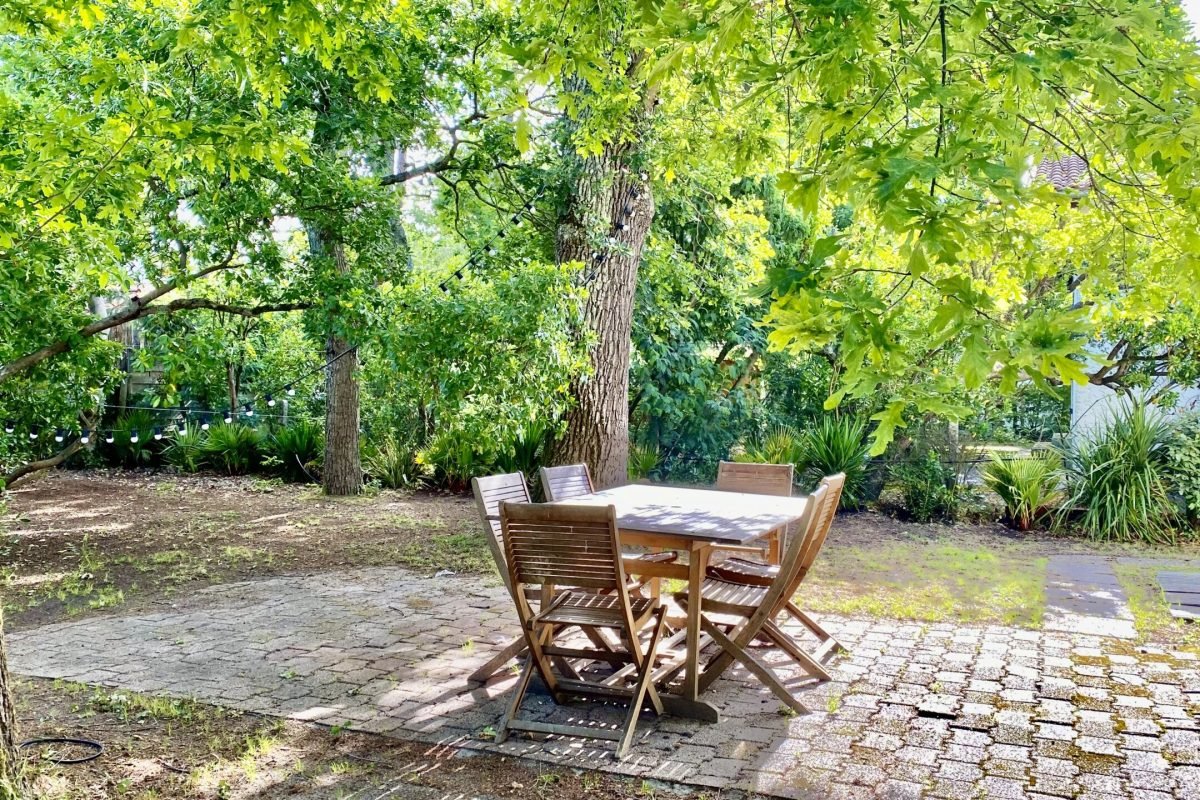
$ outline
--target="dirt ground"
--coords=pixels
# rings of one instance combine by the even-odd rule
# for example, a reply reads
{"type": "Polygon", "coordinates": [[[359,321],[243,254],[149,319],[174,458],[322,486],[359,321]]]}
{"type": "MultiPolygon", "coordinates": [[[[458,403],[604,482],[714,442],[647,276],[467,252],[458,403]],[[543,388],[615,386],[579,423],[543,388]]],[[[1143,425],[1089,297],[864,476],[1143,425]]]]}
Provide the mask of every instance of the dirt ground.
{"type": "MultiPolygon", "coordinates": [[[[124,612],[190,603],[193,588],[282,574],[308,574],[363,566],[402,565],[426,575],[449,569],[467,580],[498,581],[471,499],[425,492],[381,492],[356,498],[325,498],[313,488],[256,479],[114,471],[59,471],[18,486],[0,505],[0,580],[8,628],[28,628],[79,615],[124,612]]],[[[18,692],[23,737],[77,735],[104,740],[105,754],[88,764],[60,767],[35,758],[39,798],[216,798],[373,800],[383,798],[465,797],[481,790],[498,797],[629,798],[670,796],[673,787],[624,783],[590,773],[544,773],[513,761],[430,749],[425,746],[242,714],[186,702],[37,680],[21,682],[18,692]]],[[[917,525],[872,512],[840,515],[811,578],[804,584],[805,602],[813,611],[849,615],[1038,626],[1043,611],[1045,558],[1064,552],[1102,553],[1117,561],[1129,556],[1197,557],[1197,551],[1103,546],[1073,538],[1016,534],[999,524],[917,525]]],[[[1163,621],[1159,608],[1145,617],[1163,621]]]]}
{"type": "Polygon", "coordinates": [[[28,771],[36,800],[100,800],[109,798],[217,800],[403,800],[421,798],[468,798],[483,790],[489,798],[554,798],[564,800],[621,800],[674,794],[665,785],[630,781],[606,775],[536,767],[516,760],[235,712],[195,703],[44,680],[22,680],[17,685],[18,711],[24,737],[76,737],[101,741],[105,749],[97,759],[76,765],[54,765],[49,758],[84,756],[87,748],[47,747],[35,752],[28,771]]]}

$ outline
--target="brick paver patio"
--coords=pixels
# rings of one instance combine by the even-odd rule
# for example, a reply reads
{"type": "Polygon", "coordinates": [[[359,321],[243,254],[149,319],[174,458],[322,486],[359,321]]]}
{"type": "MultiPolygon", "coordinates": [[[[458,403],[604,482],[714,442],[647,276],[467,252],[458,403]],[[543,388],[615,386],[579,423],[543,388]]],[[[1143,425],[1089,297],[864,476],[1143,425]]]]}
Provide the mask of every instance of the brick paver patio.
{"type": "MultiPolygon", "coordinates": [[[[803,692],[812,714],[785,717],[775,699],[736,668],[708,695],[724,714],[720,724],[646,716],[638,732],[644,735],[629,759],[617,763],[606,744],[515,738],[499,746],[487,740],[514,677],[471,688],[464,678],[514,633],[515,617],[502,588],[459,577],[421,578],[400,569],[383,568],[230,584],[197,592],[182,609],[64,622],[11,635],[14,667],[20,673],[187,696],[242,709],[462,747],[496,751],[572,766],[785,797],[1115,798],[1200,800],[1200,661],[1193,655],[1075,633],[826,619],[851,652],[834,660],[835,682],[803,692]]],[[[620,710],[601,706],[558,707],[540,694],[526,705],[546,717],[616,721],[620,710]]]]}

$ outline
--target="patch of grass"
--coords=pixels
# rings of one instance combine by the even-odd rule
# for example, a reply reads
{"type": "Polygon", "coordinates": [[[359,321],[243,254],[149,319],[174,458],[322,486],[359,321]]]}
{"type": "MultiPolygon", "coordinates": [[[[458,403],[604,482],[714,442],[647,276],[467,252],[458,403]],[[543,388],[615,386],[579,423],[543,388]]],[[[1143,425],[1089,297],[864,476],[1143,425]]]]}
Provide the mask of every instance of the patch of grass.
{"type": "Polygon", "coordinates": [[[395,557],[398,562],[415,570],[425,572],[449,569],[459,573],[485,573],[494,571],[495,567],[487,542],[485,534],[476,532],[432,536],[422,541],[408,543],[396,549],[395,557]]]}
{"type": "Polygon", "coordinates": [[[802,586],[803,605],[814,611],[852,616],[863,615],[930,622],[953,621],[976,623],[998,622],[1003,624],[1039,627],[1045,604],[1044,579],[1046,559],[1023,554],[1016,547],[966,548],[951,544],[929,544],[898,542],[867,548],[827,548],[818,561],[812,578],[802,586]]]}
{"type": "Polygon", "coordinates": [[[205,717],[209,708],[193,701],[126,691],[112,692],[97,688],[79,709],[80,713],[109,713],[122,722],[154,720],[164,722],[178,722],[189,723],[205,717]]]}
{"type": "Polygon", "coordinates": [[[1173,617],[1157,579],[1158,573],[1162,571],[1200,573],[1200,566],[1167,566],[1151,564],[1133,564],[1117,562],[1113,564],[1114,571],[1126,593],[1138,633],[1142,641],[1152,641],[1172,644],[1186,650],[1200,653],[1200,625],[1173,617]]]}

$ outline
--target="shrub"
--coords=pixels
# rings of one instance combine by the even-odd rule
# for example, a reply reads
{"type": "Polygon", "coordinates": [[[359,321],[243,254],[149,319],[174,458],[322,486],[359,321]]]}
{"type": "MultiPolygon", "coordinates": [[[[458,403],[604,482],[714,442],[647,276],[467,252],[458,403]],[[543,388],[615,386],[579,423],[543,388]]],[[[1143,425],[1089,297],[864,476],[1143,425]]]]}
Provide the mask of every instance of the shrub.
{"type": "Polygon", "coordinates": [[[1050,516],[1053,506],[1062,499],[1062,459],[1056,452],[1038,456],[1014,458],[1003,458],[997,454],[992,454],[992,460],[984,470],[984,484],[999,496],[1005,505],[1007,519],[1010,525],[1018,530],[1027,531],[1050,516]]]}
{"type": "Polygon", "coordinates": [[[840,504],[842,508],[853,509],[861,508],[865,501],[869,444],[866,440],[867,427],[865,421],[843,416],[827,416],[805,431],[800,442],[800,459],[797,463],[798,471],[804,482],[815,486],[822,477],[842,472],[847,476],[840,504]]]}
{"type": "Polygon", "coordinates": [[[154,461],[157,451],[153,437],[156,421],[153,413],[143,409],[135,409],[122,414],[114,424],[112,450],[115,462],[119,465],[133,468],[148,465],[154,461]],[[133,441],[135,433],[137,441],[133,441]]]}
{"type": "Polygon", "coordinates": [[[173,434],[170,443],[164,448],[164,457],[168,464],[185,473],[193,473],[198,471],[204,464],[206,436],[199,426],[185,426],[180,428],[173,434]]]}
{"type": "Polygon", "coordinates": [[[495,468],[495,459],[481,452],[474,442],[461,432],[448,431],[437,435],[422,449],[416,453],[416,461],[430,473],[430,479],[434,484],[456,492],[466,491],[472,477],[488,474],[495,468]]]}
{"type": "Polygon", "coordinates": [[[514,439],[501,449],[502,454],[497,460],[497,468],[503,472],[521,472],[527,475],[534,475],[541,464],[542,457],[551,427],[545,420],[536,419],[527,422],[519,429],[514,439]]]}
{"type": "Polygon", "coordinates": [[[364,470],[370,478],[377,481],[386,488],[397,489],[415,485],[427,471],[419,462],[415,450],[394,437],[389,437],[367,450],[364,459],[364,470]]]}
{"type": "Polygon", "coordinates": [[[235,422],[227,424],[222,423],[212,427],[205,443],[204,452],[207,460],[213,467],[230,475],[245,474],[257,466],[260,458],[261,435],[256,429],[242,423],[235,422]]]}
{"type": "Polygon", "coordinates": [[[803,445],[801,436],[793,429],[785,425],[780,425],[772,430],[764,437],[746,446],[743,452],[734,456],[735,461],[754,463],[787,464],[803,464],[803,445]]]}
{"type": "Polygon", "coordinates": [[[1200,520],[1200,414],[1189,414],[1179,419],[1174,426],[1167,450],[1168,480],[1171,491],[1177,498],[1184,512],[1194,524],[1200,520]]]}
{"type": "Polygon", "coordinates": [[[312,481],[319,472],[324,449],[324,439],[323,428],[318,422],[302,419],[276,430],[266,443],[272,467],[287,480],[302,482],[312,481]]]}
{"type": "Polygon", "coordinates": [[[1171,426],[1160,415],[1149,412],[1143,404],[1135,404],[1115,414],[1107,425],[1087,437],[1079,437],[1066,449],[1064,463],[1071,495],[1061,520],[1072,507],[1082,510],[1081,525],[1092,538],[1125,541],[1171,542],[1174,538],[1173,524],[1174,508],[1167,493],[1168,450],[1172,435],[1171,426]]]}
{"type": "Polygon", "coordinates": [[[632,444],[629,453],[627,473],[630,480],[644,480],[657,468],[660,458],[660,452],[656,446],[648,444],[632,444]]]}
{"type": "Polygon", "coordinates": [[[959,517],[962,504],[962,494],[955,470],[943,462],[935,450],[927,450],[923,454],[892,466],[890,476],[899,484],[905,511],[914,521],[924,523],[936,520],[953,521],[959,517]]]}

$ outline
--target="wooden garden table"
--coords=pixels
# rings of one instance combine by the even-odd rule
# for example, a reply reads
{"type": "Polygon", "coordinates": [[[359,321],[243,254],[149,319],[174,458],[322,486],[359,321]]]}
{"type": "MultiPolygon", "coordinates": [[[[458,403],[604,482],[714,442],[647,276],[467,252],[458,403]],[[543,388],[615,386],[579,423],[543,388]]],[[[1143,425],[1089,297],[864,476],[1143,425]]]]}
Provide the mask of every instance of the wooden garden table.
{"type": "Polygon", "coordinates": [[[632,559],[625,560],[627,574],[686,580],[688,587],[686,652],[682,666],[684,675],[682,689],[660,693],[671,714],[715,722],[720,718],[715,707],[699,698],[701,631],[701,587],[711,553],[720,546],[745,546],[751,541],[787,527],[801,518],[807,505],[807,497],[786,497],[641,484],[633,484],[610,489],[558,502],[566,504],[613,505],[616,510],[622,544],[688,552],[688,564],[653,563],[632,559]]]}

